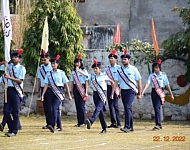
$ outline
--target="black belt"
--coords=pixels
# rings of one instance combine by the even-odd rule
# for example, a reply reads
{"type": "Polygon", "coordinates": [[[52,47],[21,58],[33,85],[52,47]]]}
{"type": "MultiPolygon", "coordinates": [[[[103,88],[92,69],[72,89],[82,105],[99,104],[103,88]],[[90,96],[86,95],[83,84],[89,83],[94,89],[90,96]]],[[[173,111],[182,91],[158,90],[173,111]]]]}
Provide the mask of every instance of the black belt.
{"type": "Polygon", "coordinates": [[[15,87],[13,87],[9,86],[8,89],[15,89],[15,87]]]}
{"type": "MultiPolygon", "coordinates": [[[[93,91],[94,93],[98,93],[98,91],[93,91]]],[[[105,92],[106,92],[106,90],[102,90],[105,92]]]]}
{"type": "Polygon", "coordinates": [[[126,91],[133,90],[131,89],[122,89],[120,90],[126,91]]]}
{"type": "MultiPolygon", "coordinates": [[[[155,88],[152,88],[152,90],[155,90],[155,88]]],[[[161,89],[164,90],[164,88],[161,89]]]]}

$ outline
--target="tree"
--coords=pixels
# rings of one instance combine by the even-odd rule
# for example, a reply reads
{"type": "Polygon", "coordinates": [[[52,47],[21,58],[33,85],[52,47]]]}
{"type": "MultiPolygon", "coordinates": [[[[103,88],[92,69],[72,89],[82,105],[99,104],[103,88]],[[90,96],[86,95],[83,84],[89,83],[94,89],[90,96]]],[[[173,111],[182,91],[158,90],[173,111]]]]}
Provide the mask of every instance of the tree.
{"type": "Polygon", "coordinates": [[[25,31],[24,35],[23,44],[22,48],[24,49],[24,53],[23,62],[25,64],[27,71],[30,75],[35,76],[37,68],[37,64],[40,53],[42,34],[44,23],[45,17],[48,16],[49,36],[49,52],[51,57],[55,57],[58,53],[61,57],[60,62],[60,68],[64,70],[69,76],[73,67],[73,62],[78,53],[83,54],[83,45],[81,44],[82,36],[82,31],[80,27],[81,19],[77,15],[77,13],[72,2],[68,0],[56,1],[58,0],[41,0],[33,2],[34,11],[29,14],[28,18],[28,22],[30,27],[25,31]]]}
{"type": "MultiPolygon", "coordinates": [[[[186,60],[185,63],[185,64],[187,67],[187,71],[185,75],[188,82],[189,80],[190,82],[190,5],[186,8],[182,8],[176,7],[172,10],[175,12],[179,12],[179,17],[181,17],[183,22],[183,26],[186,28],[178,32],[177,33],[170,36],[165,40],[162,43],[162,47],[164,48],[163,59],[172,58],[176,58],[180,59],[182,58],[186,60]]],[[[190,4],[190,0],[189,0],[188,4],[189,4],[190,4]]]]}

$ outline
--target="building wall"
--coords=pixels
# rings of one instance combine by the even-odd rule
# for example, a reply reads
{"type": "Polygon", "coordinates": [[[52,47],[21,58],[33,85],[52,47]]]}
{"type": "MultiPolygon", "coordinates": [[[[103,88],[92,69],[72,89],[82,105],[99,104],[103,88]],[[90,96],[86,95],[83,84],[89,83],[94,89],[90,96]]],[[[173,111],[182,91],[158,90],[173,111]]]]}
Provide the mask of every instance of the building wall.
{"type": "Polygon", "coordinates": [[[77,10],[79,15],[82,19],[82,26],[93,26],[94,24],[103,25],[115,25],[120,22],[121,28],[121,42],[131,41],[132,38],[136,38],[140,40],[146,40],[152,43],[151,34],[151,18],[154,18],[155,22],[155,27],[157,36],[158,44],[161,45],[161,42],[165,39],[171,34],[175,33],[183,28],[182,25],[182,20],[178,17],[180,13],[171,11],[175,6],[182,7],[186,7],[188,0],[169,0],[165,1],[161,0],[100,0],[102,1],[96,0],[86,0],[86,3],[79,3],[77,10]]]}

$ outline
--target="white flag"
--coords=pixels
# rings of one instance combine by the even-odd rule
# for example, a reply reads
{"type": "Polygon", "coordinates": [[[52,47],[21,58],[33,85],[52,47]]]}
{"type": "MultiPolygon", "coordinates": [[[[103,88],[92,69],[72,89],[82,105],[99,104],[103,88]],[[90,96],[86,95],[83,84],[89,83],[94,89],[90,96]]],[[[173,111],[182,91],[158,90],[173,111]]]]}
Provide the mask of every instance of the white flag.
{"type": "Polygon", "coordinates": [[[1,4],[2,16],[2,26],[4,33],[4,45],[5,55],[5,59],[8,63],[10,60],[10,49],[12,37],[12,29],[10,17],[9,1],[10,0],[1,0],[1,4]]]}
{"type": "Polygon", "coordinates": [[[48,26],[47,15],[44,23],[43,33],[42,37],[41,50],[45,50],[45,52],[48,52],[49,40],[48,42],[49,35],[49,31],[48,26]]]}

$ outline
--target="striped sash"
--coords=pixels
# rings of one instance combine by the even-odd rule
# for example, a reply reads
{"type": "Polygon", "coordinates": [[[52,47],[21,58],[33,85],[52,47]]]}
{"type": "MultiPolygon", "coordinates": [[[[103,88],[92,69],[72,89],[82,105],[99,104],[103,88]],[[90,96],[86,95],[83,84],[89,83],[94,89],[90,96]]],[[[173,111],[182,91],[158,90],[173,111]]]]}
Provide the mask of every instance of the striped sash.
{"type": "Polygon", "coordinates": [[[154,76],[153,74],[151,78],[156,92],[159,96],[161,98],[162,104],[163,106],[164,104],[165,98],[165,94],[161,87],[160,86],[160,85],[155,75],[154,76]]]}
{"type": "Polygon", "coordinates": [[[107,98],[106,94],[102,88],[98,83],[96,77],[96,75],[95,74],[91,74],[91,80],[98,93],[98,94],[103,102],[105,103],[107,99],[107,98]]]}
{"type": "Polygon", "coordinates": [[[76,86],[81,96],[85,102],[89,99],[88,98],[86,95],[85,90],[79,79],[77,74],[76,71],[72,71],[73,78],[76,84],[76,86]]]}
{"type": "Polygon", "coordinates": [[[124,72],[122,68],[123,67],[120,68],[117,70],[120,76],[127,85],[137,94],[138,92],[137,85],[136,87],[135,83],[132,82],[127,76],[124,72]]]}
{"type": "Polygon", "coordinates": [[[49,86],[53,92],[60,101],[63,101],[65,99],[65,95],[63,90],[60,89],[62,88],[60,88],[56,85],[52,75],[52,72],[51,71],[47,73],[47,75],[50,85],[49,86]]]}
{"type": "MultiPolygon", "coordinates": [[[[114,78],[110,69],[110,66],[107,66],[106,69],[106,73],[110,79],[114,81],[114,78]]],[[[118,98],[120,98],[121,97],[120,92],[120,88],[117,86],[115,90],[115,92],[118,98]]]]}
{"type": "MultiPolygon", "coordinates": [[[[26,101],[24,99],[23,90],[20,85],[20,84],[17,83],[12,81],[14,87],[17,92],[19,97],[20,97],[22,101],[26,101]]],[[[8,69],[9,69],[10,76],[16,78],[15,73],[14,75],[14,70],[12,65],[9,65],[8,69]]]]}
{"type": "Polygon", "coordinates": [[[39,70],[40,70],[41,75],[45,81],[45,77],[47,72],[45,70],[44,66],[40,66],[39,70]]]}

